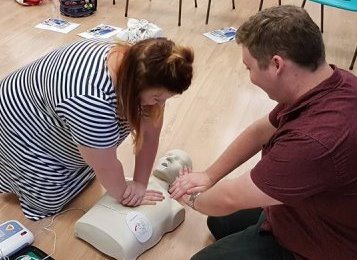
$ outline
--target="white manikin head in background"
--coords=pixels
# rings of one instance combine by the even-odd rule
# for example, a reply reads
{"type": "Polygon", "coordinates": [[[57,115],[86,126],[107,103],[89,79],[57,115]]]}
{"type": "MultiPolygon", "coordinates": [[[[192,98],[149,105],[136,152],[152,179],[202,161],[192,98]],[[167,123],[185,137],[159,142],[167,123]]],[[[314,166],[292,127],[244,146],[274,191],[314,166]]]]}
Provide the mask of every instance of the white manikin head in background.
{"type": "Polygon", "coordinates": [[[169,151],[168,151],[164,156],[160,158],[157,165],[153,172],[154,176],[166,182],[166,183],[171,184],[175,181],[176,178],[179,174],[180,170],[184,168],[185,167],[192,168],[192,161],[190,157],[186,152],[179,149],[174,149],[169,151]]]}

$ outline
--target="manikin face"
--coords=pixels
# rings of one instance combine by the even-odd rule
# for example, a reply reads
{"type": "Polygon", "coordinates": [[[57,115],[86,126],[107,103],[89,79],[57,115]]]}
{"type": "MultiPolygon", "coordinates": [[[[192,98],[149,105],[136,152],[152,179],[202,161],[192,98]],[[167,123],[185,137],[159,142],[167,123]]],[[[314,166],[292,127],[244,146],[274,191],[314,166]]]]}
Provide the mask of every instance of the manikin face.
{"type": "Polygon", "coordinates": [[[192,168],[192,162],[189,156],[186,152],[183,151],[178,149],[168,151],[162,158],[160,158],[158,163],[154,171],[154,176],[158,177],[158,178],[163,180],[170,184],[174,182],[180,171],[184,167],[192,168]]]}
{"type": "Polygon", "coordinates": [[[151,88],[144,90],[140,93],[140,101],[142,106],[150,105],[154,105],[158,104],[162,106],[164,105],[167,99],[175,95],[164,88],[163,87],[159,87],[157,88],[151,88]]]}

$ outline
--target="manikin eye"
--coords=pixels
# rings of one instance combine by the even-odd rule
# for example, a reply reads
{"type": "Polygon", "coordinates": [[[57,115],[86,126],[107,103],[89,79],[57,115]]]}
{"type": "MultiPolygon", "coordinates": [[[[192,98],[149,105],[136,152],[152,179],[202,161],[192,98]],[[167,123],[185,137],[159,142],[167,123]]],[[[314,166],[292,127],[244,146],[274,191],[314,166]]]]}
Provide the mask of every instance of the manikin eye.
{"type": "Polygon", "coordinates": [[[162,163],[162,166],[167,167],[168,167],[168,164],[166,163],[162,163]]]}

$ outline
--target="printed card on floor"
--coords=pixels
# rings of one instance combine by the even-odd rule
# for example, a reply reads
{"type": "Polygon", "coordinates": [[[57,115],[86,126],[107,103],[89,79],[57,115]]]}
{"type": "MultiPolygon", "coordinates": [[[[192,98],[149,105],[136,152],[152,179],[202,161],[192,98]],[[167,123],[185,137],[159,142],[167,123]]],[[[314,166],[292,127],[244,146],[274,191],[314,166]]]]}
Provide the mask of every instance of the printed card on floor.
{"type": "Polygon", "coordinates": [[[122,28],[111,26],[112,25],[101,24],[85,32],[78,34],[80,36],[87,39],[96,38],[109,38],[117,34],[121,29],[122,28]]]}
{"type": "Polygon", "coordinates": [[[205,36],[214,41],[218,43],[223,43],[228,42],[234,39],[237,29],[233,27],[226,27],[219,29],[208,32],[203,34],[205,36]]]}
{"type": "Polygon", "coordinates": [[[49,18],[38,24],[34,27],[36,28],[54,31],[56,32],[67,33],[73,30],[79,26],[79,24],[69,22],[60,18],[49,18]]]}

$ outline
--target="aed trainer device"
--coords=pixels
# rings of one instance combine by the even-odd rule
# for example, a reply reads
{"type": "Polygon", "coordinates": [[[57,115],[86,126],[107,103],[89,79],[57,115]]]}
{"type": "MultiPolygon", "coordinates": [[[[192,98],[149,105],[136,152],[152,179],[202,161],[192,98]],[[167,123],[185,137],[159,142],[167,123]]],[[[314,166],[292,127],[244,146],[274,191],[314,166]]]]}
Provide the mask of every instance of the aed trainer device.
{"type": "Polygon", "coordinates": [[[48,255],[40,249],[34,246],[30,245],[23,248],[10,257],[9,260],[39,260],[44,259],[49,260],[53,260],[55,259],[48,255]]]}
{"type": "Polygon", "coordinates": [[[21,249],[33,243],[34,237],[30,230],[23,226],[19,221],[15,220],[10,220],[5,222],[0,225],[0,260],[2,256],[3,257],[10,256],[21,249]]]}

